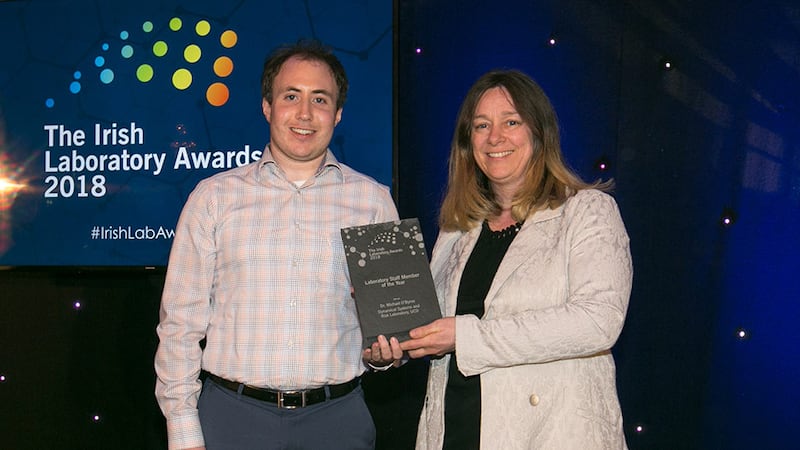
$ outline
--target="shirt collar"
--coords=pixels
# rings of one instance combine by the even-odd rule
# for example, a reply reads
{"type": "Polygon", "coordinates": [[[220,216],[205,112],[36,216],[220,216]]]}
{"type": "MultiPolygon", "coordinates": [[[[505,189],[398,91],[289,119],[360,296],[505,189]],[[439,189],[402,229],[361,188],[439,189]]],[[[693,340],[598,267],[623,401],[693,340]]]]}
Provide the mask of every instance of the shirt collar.
{"type": "MultiPolygon", "coordinates": [[[[344,178],[343,172],[341,164],[330,149],[328,147],[324,158],[314,176],[315,178],[319,178],[325,174],[331,173],[343,182],[344,178]]],[[[260,182],[263,175],[263,170],[268,165],[272,165],[276,169],[270,172],[278,174],[285,178],[284,172],[279,167],[272,154],[268,143],[265,148],[261,157],[258,162],[257,166],[256,177],[260,182]]]]}

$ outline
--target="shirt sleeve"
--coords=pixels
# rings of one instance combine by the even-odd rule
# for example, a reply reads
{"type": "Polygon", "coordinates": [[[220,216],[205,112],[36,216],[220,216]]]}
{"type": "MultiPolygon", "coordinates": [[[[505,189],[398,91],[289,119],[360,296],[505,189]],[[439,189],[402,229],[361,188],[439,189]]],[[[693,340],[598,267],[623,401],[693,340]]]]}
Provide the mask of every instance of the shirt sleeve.
{"type": "Polygon", "coordinates": [[[394,202],[393,198],[392,198],[388,188],[382,188],[382,193],[379,199],[377,223],[387,222],[399,219],[399,215],[394,202]]]}
{"type": "Polygon", "coordinates": [[[169,449],[203,446],[204,442],[197,409],[197,403],[202,386],[199,379],[202,353],[200,341],[204,338],[210,315],[210,299],[215,259],[214,218],[215,203],[210,185],[201,183],[189,197],[180,215],[169,259],[160,312],[160,321],[156,329],[159,340],[159,345],[155,356],[156,386],[155,392],[158,403],[166,419],[169,449]]]}

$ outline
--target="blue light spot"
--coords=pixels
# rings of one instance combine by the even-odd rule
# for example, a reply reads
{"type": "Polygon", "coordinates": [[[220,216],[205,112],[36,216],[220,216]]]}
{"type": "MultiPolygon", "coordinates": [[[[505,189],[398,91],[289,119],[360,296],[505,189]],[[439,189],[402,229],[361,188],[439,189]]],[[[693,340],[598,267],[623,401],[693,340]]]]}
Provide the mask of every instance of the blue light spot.
{"type": "Polygon", "coordinates": [[[121,49],[121,55],[125,58],[131,58],[134,52],[133,47],[130,45],[124,45],[121,49]]]}
{"type": "Polygon", "coordinates": [[[104,69],[100,74],[99,79],[105,84],[109,84],[113,81],[114,77],[114,72],[110,69],[104,69]]]}
{"type": "Polygon", "coordinates": [[[74,81],[70,84],[69,88],[70,92],[74,94],[77,94],[81,89],[81,85],[79,82],[75,81],[74,81]]]}
{"type": "Polygon", "coordinates": [[[79,80],[80,79],[82,75],[80,71],[75,71],[77,72],[74,72],[73,76],[75,80],[79,80]]]}
{"type": "Polygon", "coordinates": [[[53,108],[54,104],[55,104],[54,99],[50,98],[48,98],[45,100],[45,104],[47,108],[53,108]]]}
{"type": "Polygon", "coordinates": [[[104,65],[105,61],[105,60],[102,56],[98,56],[97,58],[96,56],[94,63],[96,67],[101,67],[104,65]]]}
{"type": "Polygon", "coordinates": [[[101,47],[103,51],[107,51],[109,48],[109,44],[107,43],[103,43],[101,47]]]}
{"type": "Polygon", "coordinates": [[[129,36],[129,33],[127,31],[124,31],[120,32],[120,38],[123,40],[127,40],[129,36]]]}

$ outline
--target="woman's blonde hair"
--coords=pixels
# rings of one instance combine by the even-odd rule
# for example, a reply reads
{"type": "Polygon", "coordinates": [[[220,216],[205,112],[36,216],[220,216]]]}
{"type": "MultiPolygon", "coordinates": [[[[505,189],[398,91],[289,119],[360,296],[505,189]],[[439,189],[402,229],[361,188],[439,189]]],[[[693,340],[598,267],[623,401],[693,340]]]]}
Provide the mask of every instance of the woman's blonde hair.
{"type": "Polygon", "coordinates": [[[512,201],[512,215],[515,220],[522,221],[538,210],[558,207],[579,190],[590,188],[610,190],[614,181],[586,183],[567,166],[562,157],[557,117],[549,99],[538,84],[525,74],[517,70],[495,70],[482,75],[470,88],[460,108],[451,145],[447,190],[440,210],[439,225],[443,231],[467,231],[486,219],[500,214],[502,208],[495,199],[489,180],[478,166],[473,155],[472,140],[472,129],[473,119],[478,102],[487,90],[498,87],[505,90],[525,125],[529,127],[533,137],[533,154],[525,173],[525,182],[512,201]]]}

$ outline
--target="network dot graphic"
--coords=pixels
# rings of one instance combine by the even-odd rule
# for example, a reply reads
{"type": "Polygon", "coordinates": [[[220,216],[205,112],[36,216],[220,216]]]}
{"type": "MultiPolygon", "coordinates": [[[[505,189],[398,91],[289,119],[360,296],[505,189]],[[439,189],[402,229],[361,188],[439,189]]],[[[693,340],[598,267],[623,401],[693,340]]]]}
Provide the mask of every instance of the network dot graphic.
{"type": "Polygon", "coordinates": [[[69,84],[69,89],[71,93],[76,94],[80,92],[81,88],[81,84],[79,80],[81,79],[82,75],[83,74],[79,71],[75,71],[73,74],[73,81],[69,84]]]}
{"type": "Polygon", "coordinates": [[[388,245],[388,254],[407,251],[409,255],[415,256],[419,254],[425,255],[425,247],[422,233],[417,221],[405,224],[400,221],[380,225],[392,227],[379,232],[373,236],[367,233],[367,226],[347,228],[342,230],[342,237],[345,244],[345,253],[348,258],[355,256],[354,262],[361,267],[365,267],[371,259],[379,259],[372,257],[387,252],[388,245]],[[399,250],[402,246],[406,250],[399,250]],[[374,250],[375,254],[370,253],[374,250]]]}
{"type": "Polygon", "coordinates": [[[99,77],[101,82],[105,84],[110,84],[114,79],[114,72],[110,69],[103,69],[100,73],[99,77]]]}
{"type": "Polygon", "coordinates": [[[206,95],[207,100],[211,105],[216,106],[222,106],[228,101],[229,97],[229,91],[226,85],[220,82],[215,82],[209,86],[206,95]]]}
{"type": "Polygon", "coordinates": [[[136,72],[136,76],[139,81],[145,83],[150,81],[153,77],[154,72],[152,67],[148,64],[142,64],[137,68],[136,72]]]}
{"type": "Polygon", "coordinates": [[[221,56],[216,59],[213,66],[214,73],[218,76],[223,78],[228,76],[232,73],[233,69],[233,61],[229,57],[225,56],[221,56]]]}
{"type": "Polygon", "coordinates": [[[220,38],[220,42],[224,48],[231,48],[235,46],[237,42],[238,37],[235,31],[227,30],[221,34],[220,38]]]}
{"type": "Polygon", "coordinates": [[[184,58],[187,62],[191,63],[195,63],[199,61],[202,55],[202,51],[198,45],[191,44],[185,47],[184,54],[184,58]]]}
{"type": "Polygon", "coordinates": [[[192,81],[192,75],[190,71],[181,67],[180,69],[175,70],[172,76],[172,83],[177,89],[181,90],[185,90],[191,85],[192,81]]]}
{"type": "Polygon", "coordinates": [[[209,22],[204,20],[199,20],[195,27],[195,31],[198,36],[205,36],[209,34],[211,30],[211,26],[209,22]]]}
{"type": "Polygon", "coordinates": [[[166,42],[162,41],[156,41],[153,45],[152,50],[154,55],[158,57],[162,57],[166,55],[168,51],[168,46],[166,42]]]}
{"type": "MultiPolygon", "coordinates": [[[[182,17],[173,17],[166,22],[167,35],[153,36],[159,27],[151,21],[144,21],[141,25],[141,32],[125,30],[118,32],[120,43],[106,42],[100,43],[100,50],[92,59],[93,69],[76,70],[67,88],[71,94],[80,94],[87,83],[98,82],[102,85],[113,85],[120,74],[132,71],[136,81],[143,84],[167,81],[176,91],[189,91],[193,84],[200,72],[210,67],[216,80],[211,81],[204,89],[205,99],[209,105],[220,107],[226,104],[230,97],[230,90],[225,80],[234,70],[234,61],[227,55],[216,56],[220,49],[231,49],[237,45],[238,37],[236,32],[229,29],[215,30],[212,23],[203,19],[185,23],[182,17]],[[117,53],[123,62],[128,61],[134,64],[121,67],[115,62],[117,53]],[[182,62],[177,65],[167,59],[170,54],[173,60],[179,55],[182,62]],[[213,61],[208,58],[215,54],[213,61]],[[83,72],[91,76],[83,77],[83,72]]],[[[49,97],[45,103],[48,108],[54,107],[55,101],[49,97]]]]}

